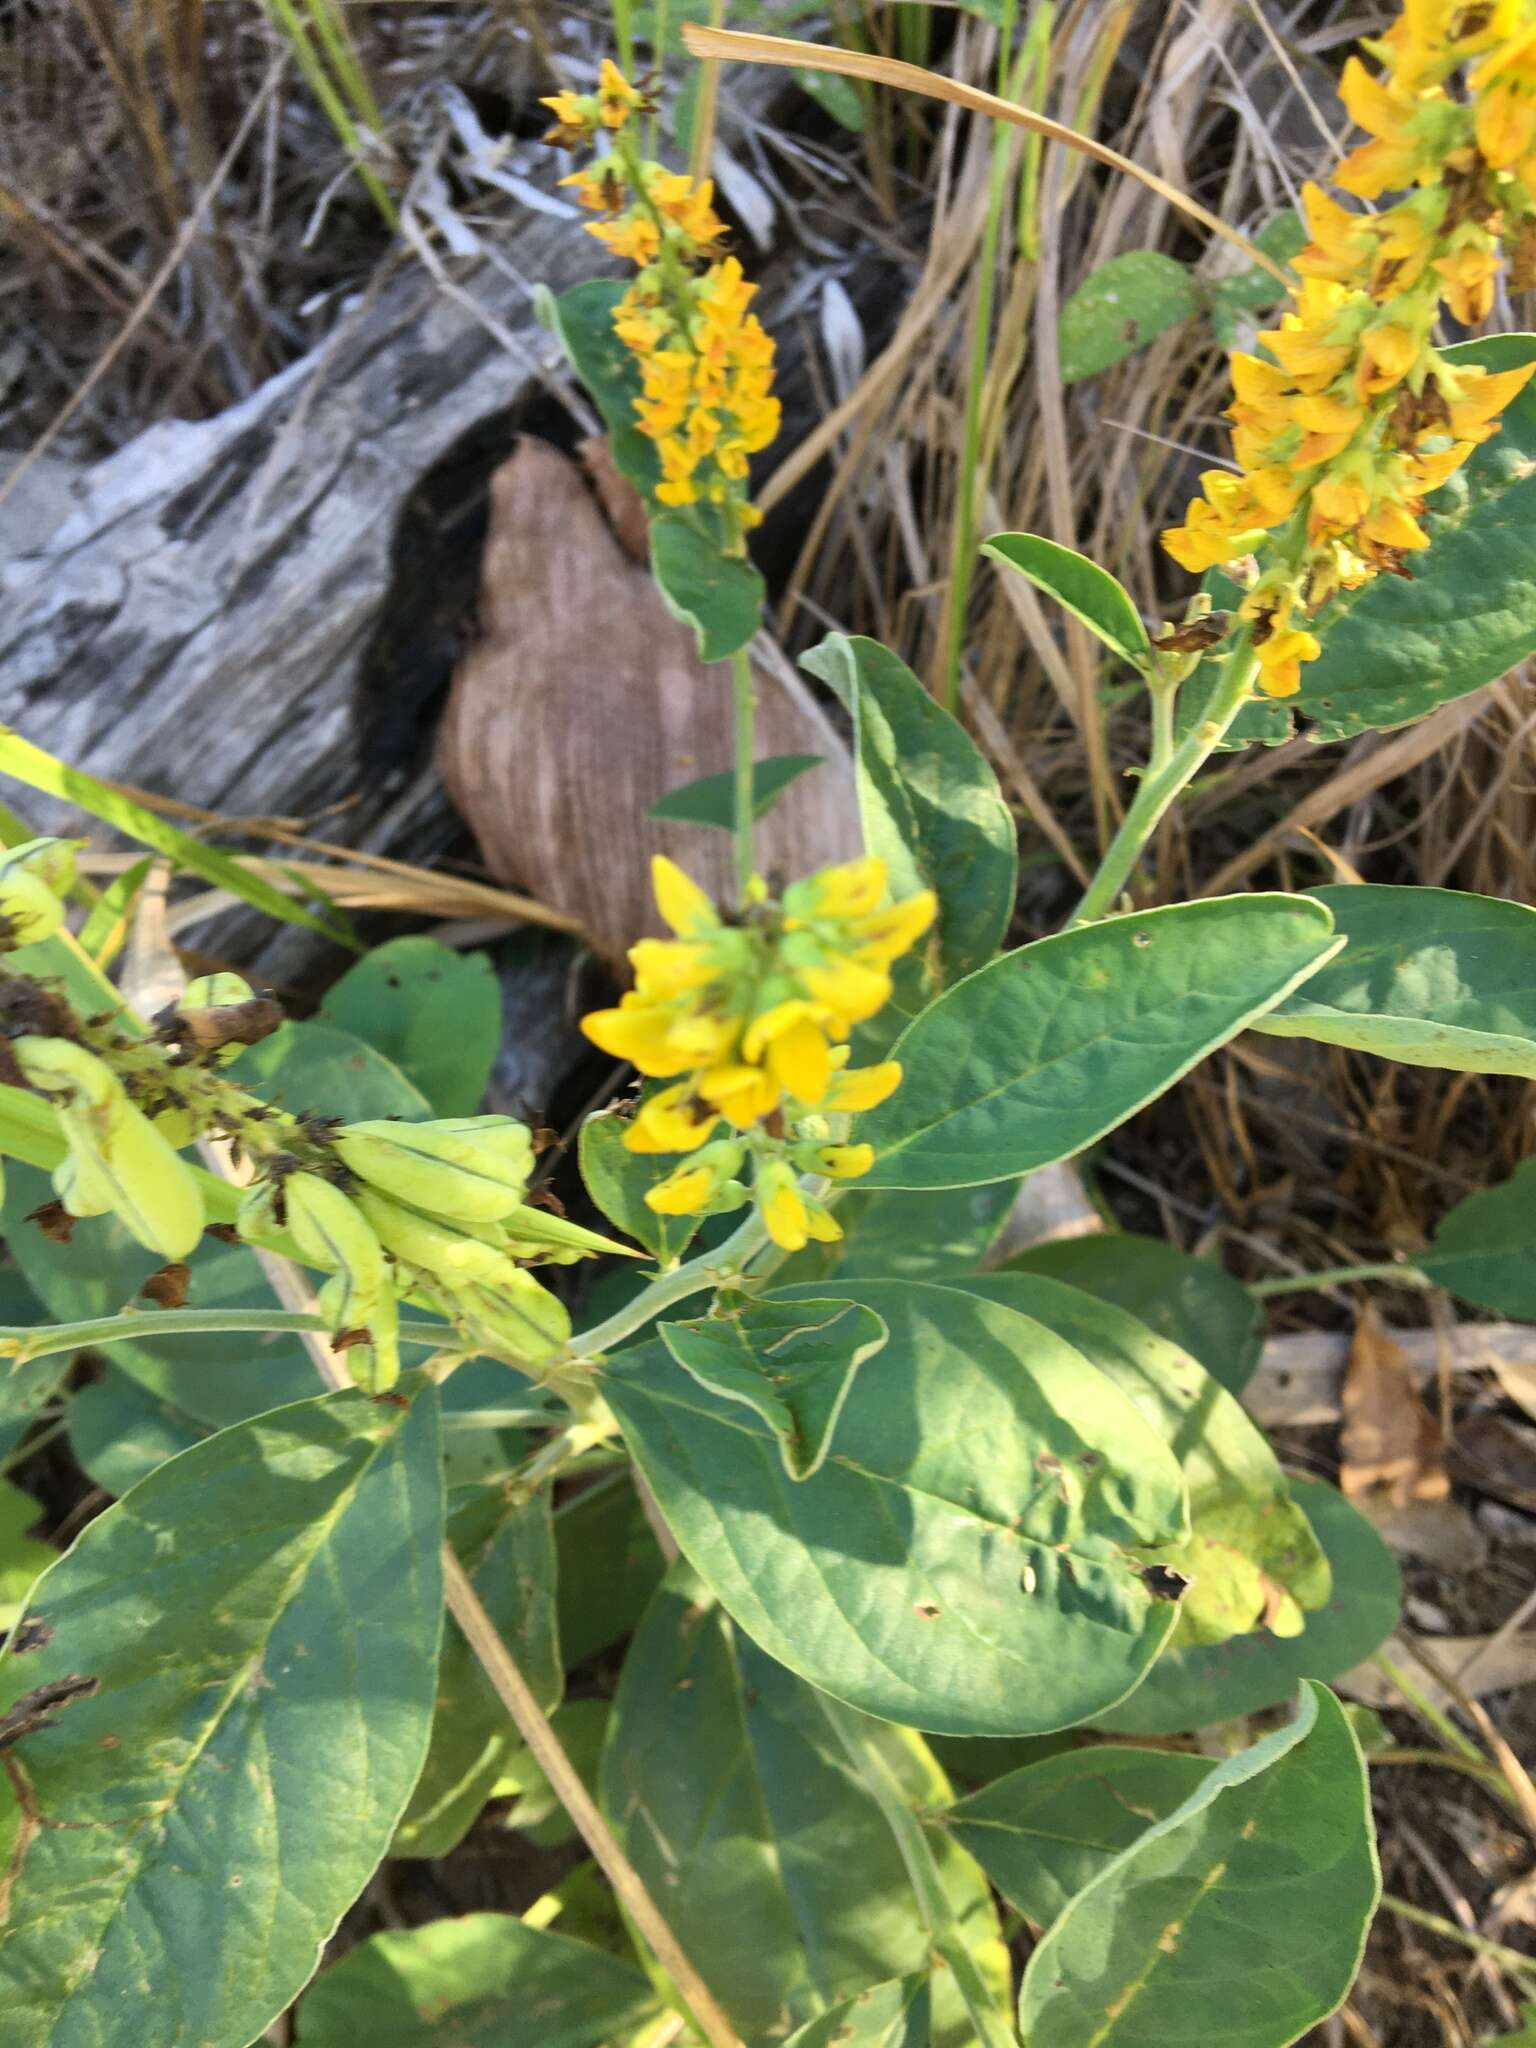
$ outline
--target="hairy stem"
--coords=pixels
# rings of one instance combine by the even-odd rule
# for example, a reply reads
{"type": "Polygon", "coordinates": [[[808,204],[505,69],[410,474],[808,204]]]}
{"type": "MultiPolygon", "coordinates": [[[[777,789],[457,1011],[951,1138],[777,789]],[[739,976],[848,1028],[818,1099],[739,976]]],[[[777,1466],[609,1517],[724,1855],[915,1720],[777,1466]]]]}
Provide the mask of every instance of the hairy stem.
{"type": "Polygon", "coordinates": [[[1266,1297],[1318,1289],[1361,1281],[1382,1280],[1407,1288],[1422,1289],[1435,1284],[1411,1262],[1380,1262],[1341,1267],[1310,1273],[1278,1276],[1271,1279],[1249,1283],[1249,1291],[1257,1297],[1266,1297]]]}
{"type": "MultiPolygon", "coordinates": [[[[189,1334],[307,1332],[324,1330],[326,1321],[317,1313],[281,1311],[179,1309],[175,1310],[127,1311],[116,1315],[48,1326],[0,1326],[0,1360],[9,1360],[11,1370],[50,1355],[139,1338],[159,1338],[189,1334]]],[[[441,1326],[409,1323],[400,1325],[399,1342],[442,1351],[447,1333],[441,1326]]]]}
{"type": "Polygon", "coordinates": [[[444,1545],[443,1563],[448,1607],[512,1721],[634,1923],[672,1981],[703,2036],[715,2048],[743,2048],[738,2036],[674,1935],[588,1793],[450,1546],[444,1545]]]}
{"type": "Polygon", "coordinates": [[[595,1327],[572,1338],[572,1358],[596,1359],[642,1328],[666,1307],[737,1278],[751,1257],[767,1242],[767,1232],[755,1210],[724,1244],[659,1277],[631,1302],[595,1327]]]}
{"type": "Polygon", "coordinates": [[[1175,747],[1165,764],[1148,772],[1067,929],[1110,914],[1153,832],[1170,806],[1213,753],[1248,699],[1257,665],[1246,632],[1228,654],[1204,719],[1175,747]]]}

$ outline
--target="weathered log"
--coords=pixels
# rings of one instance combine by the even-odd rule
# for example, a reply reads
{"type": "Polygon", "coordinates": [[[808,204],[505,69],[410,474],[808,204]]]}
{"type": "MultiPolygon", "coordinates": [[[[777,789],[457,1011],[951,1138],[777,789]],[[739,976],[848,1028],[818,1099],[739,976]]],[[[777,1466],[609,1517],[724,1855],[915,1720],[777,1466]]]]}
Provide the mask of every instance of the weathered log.
{"type": "MultiPolygon", "coordinates": [[[[472,609],[486,481],[523,426],[571,428],[548,380],[556,345],[536,321],[525,279],[562,289],[608,262],[575,222],[530,212],[506,235],[500,263],[459,269],[449,294],[413,263],[352,311],[322,346],[213,421],[160,423],[80,478],[69,517],[0,569],[0,721],[90,771],[231,814],[320,820],[327,839],[427,861],[464,842],[431,763],[429,720],[463,644],[457,601],[472,609]],[[442,487],[424,514],[418,488],[425,477],[442,487]]],[[[312,944],[289,932],[260,956],[263,971],[280,980],[312,944]]],[[[57,823],[61,812],[29,794],[21,801],[29,818],[57,823]]]]}

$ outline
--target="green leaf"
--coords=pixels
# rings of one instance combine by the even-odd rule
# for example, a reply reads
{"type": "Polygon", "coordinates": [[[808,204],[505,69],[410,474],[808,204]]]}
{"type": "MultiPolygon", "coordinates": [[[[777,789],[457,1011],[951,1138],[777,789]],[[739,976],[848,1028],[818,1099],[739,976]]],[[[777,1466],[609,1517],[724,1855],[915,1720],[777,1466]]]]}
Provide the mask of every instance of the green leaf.
{"type": "Polygon", "coordinates": [[[1030,583],[1050,595],[1122,659],[1141,670],[1149,668],[1152,658],[1149,636],[1132,599],[1112,574],[1081,554],[1042,537],[1027,533],[1000,533],[982,542],[982,553],[1023,575],[1030,583]]]}
{"type": "Polygon", "coordinates": [[[212,1435],[212,1428],[154,1393],[132,1375],[105,1359],[100,1376],[71,1396],[69,1411],[69,1442],[76,1458],[95,1484],[118,1499],[167,1460],[212,1435]]]}
{"type": "Polygon", "coordinates": [[[555,1511],[554,1530],[557,1559],[557,1608],[558,1636],[568,1668],[580,1666],[629,1635],[665,1573],[665,1563],[626,1469],[562,1502],[555,1511]]]}
{"type": "Polygon", "coordinates": [[[1161,1240],[1115,1230],[1033,1246],[1008,1261],[1000,1270],[1036,1273],[1068,1283],[1130,1312],[1150,1329],[1191,1354],[1227,1391],[1240,1396],[1258,1363],[1265,1330],[1263,1311],[1250,1291],[1210,1259],[1188,1254],[1161,1240]]]}
{"type": "MultiPolygon", "coordinates": [[[[646,815],[654,821],[697,824],[729,831],[734,828],[734,776],[730,772],[701,777],[670,791],[651,806],[646,815]]],[[[822,762],[824,756],[803,754],[785,754],[758,759],[753,766],[753,818],[759,820],[767,814],[784,791],[797,779],[822,762]]]]}
{"type": "Polygon", "coordinates": [[[1018,832],[992,771],[962,727],[941,707],[900,659],[871,639],[832,634],[801,658],[800,666],[833,689],[853,720],[859,806],[866,850],[885,861],[892,898],[902,899],[926,887],[936,892],[940,912],[928,949],[937,980],[945,985],[989,960],[1002,940],[1015,906],[1018,832]]]}
{"type": "Polygon", "coordinates": [[[551,301],[557,333],[576,373],[594,401],[608,431],[609,451],[616,467],[650,501],[661,478],[656,444],[639,430],[633,404],[642,393],[637,362],[613,330],[613,314],[628,288],[625,280],[607,277],[584,281],[551,301]]]}
{"type": "Polygon", "coordinates": [[[31,1584],[58,1559],[59,1554],[52,1545],[30,1533],[43,1518],[43,1510],[37,1499],[7,1479],[0,1478],[0,1630],[12,1627],[22,1610],[31,1584]]]}
{"type": "Polygon", "coordinates": [[[11,1749],[13,1794],[0,1833],[12,1884],[0,1977],[6,1995],[8,2048],[52,2048],[120,2039],[126,2011],[135,2037],[168,2048],[251,2042],[315,1970],[323,1946],[383,1855],[426,1753],[442,1607],[442,1501],[435,1392],[421,1384],[403,1412],[353,1391],[309,1400],[241,1424],[175,1458],[90,1524],[35,1589],[28,1613],[54,1631],[42,1648],[0,1656],[0,1705],[9,1707],[44,1683],[80,1673],[98,1685],[11,1749]],[[32,1815],[71,1821],[68,1829],[39,1825],[32,1815]]]}
{"type": "Polygon", "coordinates": [[[1263,1435],[1232,1394],[1207,1374],[1195,1359],[1111,1303],[1039,1273],[1008,1272],[973,1277],[955,1284],[1028,1315],[1072,1344],[1139,1409],[1179,1460],[1190,1499],[1191,1536],[1159,1553],[1156,1559],[1191,1581],[1168,1650],[1196,1642],[1217,1643],[1262,1627],[1285,1637],[1300,1633],[1307,1612],[1322,1607],[1331,1592],[1329,1566],[1303,1510],[1293,1502],[1283,1472],[1263,1435]]]}
{"type": "Polygon", "coordinates": [[[1483,2048],[1536,2048],[1536,2001],[1522,2004],[1520,2015],[1521,2023],[1516,2033],[1502,2034],[1487,2041],[1483,2048]]]}
{"type": "Polygon", "coordinates": [[[397,1116],[415,1120],[435,1114],[427,1098],[388,1057],[358,1037],[329,1023],[288,1021],[269,1038],[239,1054],[228,1070],[233,1081],[296,1115],[315,1113],[355,1121],[397,1116]]]}
{"type": "MultiPolygon", "coordinates": [[[[511,1756],[493,1795],[511,1800],[502,1817],[502,1824],[526,1836],[536,1847],[549,1848],[577,1838],[576,1828],[531,1751],[521,1747],[511,1756]]],[[[583,1785],[594,1796],[610,1710],[607,1699],[585,1698],[566,1702],[551,1716],[551,1727],[583,1785]]]]}
{"type": "Polygon", "coordinates": [[[1134,1694],[1097,1718],[1097,1726],[1121,1735],[1148,1736],[1181,1732],[1273,1707],[1292,1695],[1299,1678],[1331,1679],[1368,1658],[1394,1630],[1401,1610],[1402,1582],[1396,1562],[1370,1523],[1330,1485],[1292,1478],[1292,1498],[1305,1511],[1329,1562],[1333,1590],[1326,1606],[1308,1616],[1301,1635],[1284,1639],[1263,1631],[1235,1637],[1216,1645],[1193,1645],[1163,1654],[1134,1694]]]}
{"type": "MultiPolygon", "coordinates": [[[[455,1505],[448,1524],[449,1537],[476,1590],[539,1703],[546,1713],[558,1703],[563,1690],[563,1672],[555,1626],[555,1553],[547,1488],[527,1502],[506,1499],[500,1487],[477,1488],[455,1505]]],[[[456,1846],[486,1804],[507,1760],[520,1746],[518,1736],[456,1622],[450,1617],[445,1627],[429,1751],[395,1838],[392,1854],[439,1858],[456,1846]]]]}
{"type": "MultiPolygon", "coordinates": [[[[1285,735],[1293,715],[1313,722],[1309,737],[1322,742],[1352,737],[1363,730],[1402,725],[1507,673],[1536,649],[1536,582],[1530,567],[1536,548],[1536,392],[1529,384],[1505,411],[1501,431],[1477,449],[1462,470],[1430,498],[1423,523],[1432,545],[1412,557],[1407,577],[1383,575],[1324,609],[1314,629],[1324,646],[1321,659],[1304,667],[1300,692],[1268,710],[1285,735]]],[[[1449,360],[1501,370],[1532,360],[1536,341],[1531,335],[1500,335],[1454,345],[1445,351],[1449,360]]]]}
{"type": "Polygon", "coordinates": [[[586,1118],[578,1138],[579,1167],[587,1191],[600,1210],[621,1230],[647,1248],[665,1268],[676,1264],[698,1231],[703,1218],[663,1216],[647,1206],[643,1195],[665,1175],[655,1156],[631,1152],[624,1146],[624,1136],[632,1116],[611,1108],[586,1118]]]}
{"type": "Polygon", "coordinates": [[[652,519],[650,529],[652,575],[667,608],[676,619],[694,629],[700,657],[706,663],[723,661],[748,645],[761,625],[766,591],[761,575],[749,560],[726,557],[715,541],[682,515],[663,513],[652,519]]]}
{"type": "Polygon", "coordinates": [[[545,2048],[595,2048],[638,2025],[657,2010],[655,1995],[639,1971],[590,1944],[526,1925],[513,1915],[480,1912],[372,1936],[324,1973],[303,2000],[298,2020],[298,2048],[354,2048],[366,2041],[383,2048],[545,2048]]]}
{"type": "Polygon", "coordinates": [[[1069,385],[1110,368],[1199,311],[1203,302],[1200,289],[1184,265],[1156,251],[1142,250],[1116,256],[1095,270],[1062,305],[1057,326],[1062,380],[1069,385]]]}
{"type": "Polygon", "coordinates": [[[1173,1457],[1149,1424],[1062,1339],[1002,1306],[924,1283],[845,1282],[843,1291],[886,1321],[891,1339],[854,1379],[827,1463],[799,1484],[786,1476],[776,1434],[752,1409],[709,1392],[679,1372],[662,1344],[651,1342],[612,1359],[600,1382],[637,1461],[683,1551],[735,1619],[773,1656],[831,1694],[880,1717],[948,1734],[1037,1734],[1090,1718],[1130,1691],[1165,1641],[1177,1616],[1142,1583],[1139,1550],[1178,1539],[1186,1528],[1184,1491],[1173,1457]]]}
{"type": "Polygon", "coordinates": [[[999,1233],[1018,1194],[1018,1182],[999,1181],[972,1188],[910,1191],[868,1191],[856,1186],[845,1191],[836,1212],[844,1237],[831,1243],[812,1242],[777,1269],[781,1286],[847,1274],[865,1278],[939,1279],[948,1274],[973,1272],[999,1233]]]}
{"type": "Polygon", "coordinates": [[[331,987],[318,1013],[321,1021],[344,1030],[385,1056],[427,1100],[434,1117],[473,1115],[480,1106],[501,1039],[501,994],[495,971],[484,952],[461,953],[430,938],[409,935],[372,950],[331,987]]]}
{"type": "Polygon", "coordinates": [[[1224,2048],[1284,2048],[1337,2008],[1353,1981],[1380,1890],[1364,1762],[1338,1702],[1321,1685],[1306,1683],[1294,1721],[1213,1768],[1182,1804],[1114,1858],[1067,1906],[1030,1957],[1020,1997],[1020,2029],[1034,2048],[1140,2048],[1151,2041],[1219,2040],[1224,2048]]]}
{"type": "Polygon", "coordinates": [[[867,124],[866,106],[855,80],[838,74],[816,72],[803,67],[793,67],[791,74],[799,86],[840,126],[850,133],[863,134],[867,124]]]}
{"type": "Polygon", "coordinates": [[[1465,1198],[1441,1221],[1430,1250],[1415,1261],[1424,1272],[1464,1300],[1511,1317],[1536,1321],[1536,1160],[1526,1160],[1509,1179],[1465,1198]]]}
{"type": "Polygon", "coordinates": [[[905,1073],[896,1095],[860,1119],[859,1136],[875,1146],[876,1159],[863,1185],[891,1188],[958,1187],[1018,1175],[1074,1154],[1165,1091],[1198,1061],[1285,997],[1338,949],[1328,911],[1304,898],[1255,893],[1182,904],[1079,927],[1006,954],[942,995],[903,1033],[893,1050],[905,1073]]]}
{"type": "Polygon", "coordinates": [[[1415,1065],[1536,1078],[1536,910],[1524,904],[1455,891],[1411,886],[1334,885],[1309,893],[1329,907],[1347,949],[1255,1027],[1272,1035],[1315,1039],[1415,1065]]]}
{"type": "Polygon", "coordinates": [[[173,860],[177,866],[211,883],[272,918],[311,929],[354,951],[356,943],[340,920],[318,916],[297,900],[246,870],[234,857],[184,832],[117,789],[82,770],[71,767],[9,729],[0,727],[0,774],[9,775],[35,789],[70,804],[173,860]]]}
{"type": "Polygon", "coordinates": [[[1207,1757],[1114,1745],[1097,1745],[1068,1751],[1013,1772],[954,1804],[946,1818],[953,1837],[978,1860],[1005,1899],[1041,1929],[1049,1927],[1073,1898],[1120,1852],[1140,1838],[1150,1822],[1163,1819],[1184,1801],[1214,1766],[1207,1757]]]}
{"type": "MultiPolygon", "coordinates": [[[[1209,287],[1212,329],[1223,347],[1229,349],[1238,344],[1239,322],[1278,304],[1284,298],[1284,288],[1270,272],[1255,264],[1244,270],[1215,280],[1209,287]]],[[[1289,265],[1311,238],[1305,224],[1293,208],[1282,211],[1252,238],[1255,246],[1281,265],[1289,265]]]]}
{"type": "MultiPolygon", "coordinates": [[[[600,1779],[603,1810],[668,1922],[746,2041],[777,2038],[880,1979],[925,1969],[929,1944],[896,1841],[877,1804],[856,1779],[811,1690],[736,1629],[685,1567],[678,1566],[658,1593],[631,1644],[615,1699],[600,1779]]],[[[952,1846],[936,1840],[945,1889],[975,1948],[996,1940],[996,1922],[980,1873],[952,1846]]],[[[874,1739],[915,1800],[943,1804],[949,1788],[919,1740],[904,1731],[880,1725],[874,1739]]],[[[954,2003],[940,1998],[934,2041],[958,2048],[967,2040],[954,2003]]]]}
{"type": "Polygon", "coordinates": [[[675,1361],[709,1393],[746,1405],[775,1435],[787,1477],[800,1483],[812,1477],[823,1466],[858,1368],[883,1348],[890,1334],[881,1318],[871,1310],[847,1301],[798,1299],[793,1303],[755,1302],[698,1320],[658,1324],[658,1333],[675,1361]]]}

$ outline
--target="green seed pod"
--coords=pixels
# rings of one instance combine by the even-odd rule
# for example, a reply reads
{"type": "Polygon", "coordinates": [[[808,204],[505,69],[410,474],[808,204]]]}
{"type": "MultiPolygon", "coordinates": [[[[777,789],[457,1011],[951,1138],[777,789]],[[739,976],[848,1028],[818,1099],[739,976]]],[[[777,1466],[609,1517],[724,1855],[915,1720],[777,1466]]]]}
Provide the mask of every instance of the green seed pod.
{"type": "Polygon", "coordinates": [[[283,1184],[283,1204],[287,1228],[303,1260],[335,1275],[321,1291],[323,1310],[335,1329],[363,1327],[382,1295],[392,1292],[382,1247],[373,1229],[350,1198],[319,1176],[301,1172],[288,1175],[283,1184]]]}
{"type": "Polygon", "coordinates": [[[367,1326],[369,1342],[349,1345],[341,1355],[356,1385],[373,1396],[386,1392],[400,1376],[400,1362],[398,1340],[398,1304],[393,1294],[387,1291],[370,1315],[367,1326]]]}
{"type": "Polygon", "coordinates": [[[114,1207],[114,1191],[111,1182],[87,1154],[70,1151],[54,1170],[52,1179],[55,1195],[69,1214],[79,1219],[110,1213],[114,1207]]]}
{"type": "Polygon", "coordinates": [[[346,1125],[335,1134],[335,1149],[347,1167],[383,1194],[420,1211],[471,1223],[495,1222],[519,1204],[532,1164],[532,1142],[527,1128],[506,1117],[477,1117],[415,1124],[378,1120],[346,1125]]]}
{"type": "Polygon", "coordinates": [[[354,1199],[388,1253],[423,1272],[445,1288],[481,1280],[493,1285],[517,1268],[499,1246],[388,1199],[365,1186],[354,1199]]]}
{"type": "Polygon", "coordinates": [[[25,1081],[54,1104],[55,1108],[89,1120],[103,1136],[122,1109],[129,1107],[121,1084],[106,1063],[85,1047],[70,1040],[36,1035],[24,1035],[11,1041],[11,1052],[25,1081]]]}
{"type": "Polygon", "coordinates": [[[493,1288],[476,1286],[455,1293],[451,1306],[476,1342],[482,1344],[490,1354],[523,1366],[537,1365],[557,1355],[571,1339],[571,1320],[563,1304],[526,1271],[514,1269],[514,1283],[493,1288]]]}
{"type": "MultiPolygon", "coordinates": [[[[85,1213],[103,1213],[99,1199],[110,1188],[109,1208],[141,1243],[168,1261],[184,1260],[200,1239],[205,1219],[201,1192],[193,1172],[138,1109],[123,1100],[116,1108],[104,1133],[97,1114],[60,1110],[60,1122],[77,1163],[71,1194],[91,1205],[85,1213]]],[[[71,1205],[61,1190],[60,1199],[71,1205]]]]}
{"type": "Polygon", "coordinates": [[[52,892],[63,896],[73,887],[77,876],[77,854],[84,841],[45,837],[38,837],[10,848],[0,849],[0,878],[23,872],[36,877],[52,892]]]}
{"type": "Polygon", "coordinates": [[[53,936],[64,923],[64,905],[42,878],[22,868],[0,874],[0,950],[9,950],[43,941],[53,936]]]}
{"type": "Polygon", "coordinates": [[[565,1265],[604,1253],[630,1257],[643,1256],[635,1248],[576,1224],[547,1210],[519,1204],[499,1221],[506,1248],[514,1257],[565,1265]]]}

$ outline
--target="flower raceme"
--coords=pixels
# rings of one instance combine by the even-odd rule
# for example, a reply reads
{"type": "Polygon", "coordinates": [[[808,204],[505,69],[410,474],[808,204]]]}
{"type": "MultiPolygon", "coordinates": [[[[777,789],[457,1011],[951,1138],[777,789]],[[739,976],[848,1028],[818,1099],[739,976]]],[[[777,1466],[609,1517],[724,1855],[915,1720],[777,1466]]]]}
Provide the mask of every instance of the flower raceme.
{"type": "Polygon", "coordinates": [[[1463,325],[1478,325],[1489,313],[1504,239],[1536,218],[1536,0],[1412,0],[1384,37],[1364,45],[1378,72],[1351,56],[1340,84],[1346,108],[1371,139],[1347,156],[1333,175],[1340,191],[1370,202],[1394,190],[1405,195],[1380,213],[1358,214],[1316,184],[1304,187],[1303,206],[1311,241],[1295,261],[1301,280],[1277,326],[1257,338],[1265,353],[1233,355],[1233,449],[1239,472],[1208,471],[1182,526],[1164,532],[1165,549],[1193,574],[1260,554],[1240,611],[1251,624],[1260,690],[1280,698],[1299,689],[1301,667],[1322,651],[1307,621],[1336,591],[1359,587],[1380,572],[1405,574],[1408,557],[1429,544],[1420,521],[1425,502],[1498,427],[1499,416],[1531,376],[1536,364],[1497,371],[1450,363],[1431,341],[1442,308],[1463,325]],[[1468,65],[1463,98],[1449,89],[1468,65]]]}
{"type": "Polygon", "coordinates": [[[627,1148],[645,1154],[687,1153],[689,1158],[648,1193],[647,1202],[657,1213],[691,1215],[737,1207],[749,1197],[738,1177],[750,1156],[754,1162],[753,1197],[775,1242],[789,1249],[841,1234],[833,1218],[800,1189],[798,1172],[845,1180],[867,1171],[873,1156],[868,1147],[834,1141],[830,1120],[873,1108],[898,1086],[901,1068],[892,1060],[850,1071],[848,1039],[856,1025],[877,1014],[891,995],[890,966],[922,937],[934,918],[937,902],[929,890],[888,906],[884,863],[872,857],[825,869],[792,885],[775,905],[755,882],[739,922],[726,919],[689,877],[663,856],[651,864],[657,905],[674,938],[641,940],[630,952],[636,984],[617,1007],[588,1015],[582,1028],[594,1043],[651,1079],[671,1082],[645,1100],[625,1134],[627,1148]]]}
{"type": "Polygon", "coordinates": [[[750,308],[756,290],[724,247],[726,228],[714,210],[712,181],[694,179],[642,156],[634,132],[634,115],[650,110],[651,102],[605,59],[596,95],[557,94],[544,101],[557,118],[546,139],[563,148],[584,147],[606,132],[613,144],[608,153],[564,179],[584,208],[604,216],[587,228],[613,255],[635,264],[638,274],[614,311],[614,330],[639,369],[641,390],[634,407],[639,430],[655,443],[660,473],[655,496],[665,507],[709,507],[719,518],[724,551],[741,554],[745,535],[761,518],[746,492],[750,456],[769,446],[779,430],[780,406],[772,391],[775,345],[750,308]]]}

